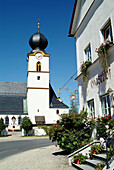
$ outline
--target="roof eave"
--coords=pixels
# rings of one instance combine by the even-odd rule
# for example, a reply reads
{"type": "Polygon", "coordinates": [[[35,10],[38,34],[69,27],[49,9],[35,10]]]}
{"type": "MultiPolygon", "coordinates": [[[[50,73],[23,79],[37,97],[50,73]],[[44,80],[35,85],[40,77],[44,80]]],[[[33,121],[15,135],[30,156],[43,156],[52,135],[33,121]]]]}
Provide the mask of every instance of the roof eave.
{"type": "Polygon", "coordinates": [[[68,34],[69,37],[74,37],[75,35],[77,22],[78,22],[79,15],[81,7],[82,0],[75,0],[75,2],[72,16],[71,21],[69,32],[69,36],[68,34]]]}
{"type": "Polygon", "coordinates": [[[69,35],[67,36],[72,37],[74,37],[70,35],[72,35],[71,32],[73,23],[75,11],[76,10],[77,0],[75,0],[73,11],[71,21],[69,31],[69,35]]]}

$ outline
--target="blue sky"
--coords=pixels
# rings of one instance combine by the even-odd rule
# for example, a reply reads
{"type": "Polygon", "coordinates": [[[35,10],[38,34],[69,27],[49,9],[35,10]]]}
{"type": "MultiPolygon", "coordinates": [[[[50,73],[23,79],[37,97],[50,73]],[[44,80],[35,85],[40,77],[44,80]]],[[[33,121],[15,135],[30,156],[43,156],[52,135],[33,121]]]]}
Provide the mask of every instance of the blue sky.
{"type": "MultiPolygon", "coordinates": [[[[58,96],[57,90],[65,84],[72,75],[76,72],[75,39],[70,37],[69,39],[68,34],[72,15],[74,3],[75,0],[4,0],[6,1],[0,0],[0,81],[27,82],[27,53],[30,53],[31,49],[29,45],[29,40],[32,35],[37,32],[37,28],[38,18],[40,18],[40,32],[45,35],[48,40],[48,45],[45,51],[50,54],[50,79],[52,86],[58,96]]],[[[63,98],[65,103],[69,106],[70,100],[69,94],[66,90],[62,89],[60,96],[62,100],[63,98]]],[[[75,77],[65,86],[72,92],[77,89],[77,82],[73,79],[77,76],[73,76],[75,77]]]]}

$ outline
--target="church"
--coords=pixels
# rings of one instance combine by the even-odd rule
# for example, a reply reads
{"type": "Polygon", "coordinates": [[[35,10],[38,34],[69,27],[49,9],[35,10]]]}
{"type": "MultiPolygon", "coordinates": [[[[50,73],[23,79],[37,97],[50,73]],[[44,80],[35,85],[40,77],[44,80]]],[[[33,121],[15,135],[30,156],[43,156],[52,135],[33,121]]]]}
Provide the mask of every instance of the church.
{"type": "Polygon", "coordinates": [[[20,129],[20,127],[21,121],[23,117],[28,116],[34,125],[42,124],[46,124],[47,125],[56,123],[56,121],[60,118],[59,115],[69,113],[69,109],[67,105],[66,105],[58,99],[49,81],[49,60],[50,54],[46,53],[45,48],[46,48],[48,44],[48,40],[47,39],[44,35],[40,33],[39,26],[39,22],[38,25],[38,31],[33,35],[31,37],[29,41],[29,44],[32,49],[32,51],[31,52],[27,54],[28,69],[27,76],[27,83],[23,82],[0,82],[0,118],[2,118],[3,119],[5,124],[7,125],[9,130],[16,130],[20,129]]]}

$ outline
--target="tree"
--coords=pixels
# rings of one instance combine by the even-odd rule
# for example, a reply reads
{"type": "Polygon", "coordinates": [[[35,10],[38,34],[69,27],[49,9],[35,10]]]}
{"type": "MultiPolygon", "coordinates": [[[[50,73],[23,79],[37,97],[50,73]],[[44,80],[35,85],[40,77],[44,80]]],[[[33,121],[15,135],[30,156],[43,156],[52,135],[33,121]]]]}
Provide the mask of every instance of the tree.
{"type": "Polygon", "coordinates": [[[1,117],[0,122],[0,135],[1,137],[1,132],[5,129],[5,125],[3,119],[1,117]]]}
{"type": "Polygon", "coordinates": [[[70,110],[70,114],[77,114],[78,113],[77,109],[76,102],[75,100],[71,99],[70,107],[71,109],[70,110]]]}
{"type": "Polygon", "coordinates": [[[27,137],[28,135],[29,130],[32,130],[32,123],[30,119],[28,118],[30,117],[24,117],[21,123],[21,128],[22,128],[26,131],[27,137]]]}

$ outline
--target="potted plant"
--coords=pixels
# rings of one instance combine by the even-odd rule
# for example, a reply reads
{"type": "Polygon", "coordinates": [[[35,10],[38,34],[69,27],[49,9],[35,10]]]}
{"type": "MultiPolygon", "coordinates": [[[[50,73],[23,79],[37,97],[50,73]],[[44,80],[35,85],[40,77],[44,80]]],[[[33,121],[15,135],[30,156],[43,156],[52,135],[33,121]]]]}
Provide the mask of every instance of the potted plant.
{"type": "Polygon", "coordinates": [[[90,61],[85,61],[81,66],[81,72],[83,77],[83,81],[86,88],[87,80],[87,75],[88,77],[87,72],[88,67],[93,63],[90,61]]]}
{"type": "Polygon", "coordinates": [[[113,44],[113,42],[108,40],[106,41],[105,42],[101,44],[99,48],[96,48],[96,51],[99,57],[99,62],[103,70],[104,81],[105,79],[106,81],[107,75],[107,66],[108,66],[107,62],[107,58],[108,54],[107,56],[107,51],[113,44]]]}
{"type": "Polygon", "coordinates": [[[77,154],[79,155],[74,155],[73,160],[73,162],[77,164],[81,164],[85,162],[85,159],[89,158],[87,157],[89,156],[85,156],[82,154],[77,154]]]}
{"type": "Polygon", "coordinates": [[[93,145],[92,144],[90,151],[91,154],[97,154],[101,153],[102,149],[101,145],[95,145],[97,144],[93,145]]]}

